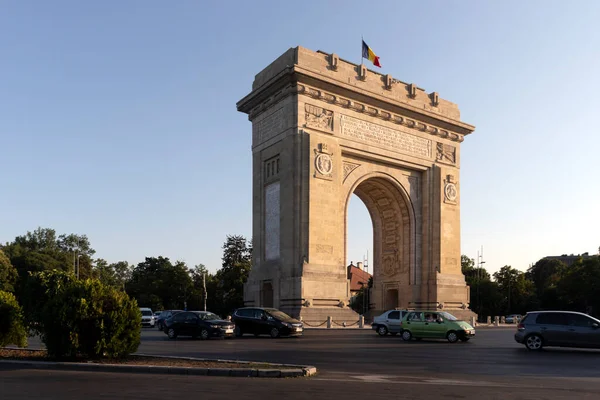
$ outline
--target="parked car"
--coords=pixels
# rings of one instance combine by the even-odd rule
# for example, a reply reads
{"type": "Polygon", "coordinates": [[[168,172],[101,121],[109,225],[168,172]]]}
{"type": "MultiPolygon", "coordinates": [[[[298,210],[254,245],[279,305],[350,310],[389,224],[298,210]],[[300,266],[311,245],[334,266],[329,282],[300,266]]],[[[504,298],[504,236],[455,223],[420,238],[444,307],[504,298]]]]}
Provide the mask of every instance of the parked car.
{"type": "Polygon", "coordinates": [[[393,310],[389,310],[385,312],[378,316],[374,317],[373,323],[371,325],[373,330],[375,330],[380,336],[384,336],[388,334],[395,335],[401,332],[401,322],[403,318],[409,310],[399,310],[395,309],[393,310]]]}
{"type": "Polygon", "coordinates": [[[528,350],[534,351],[538,351],[547,346],[589,348],[600,348],[600,320],[583,313],[566,311],[535,311],[537,312],[527,312],[518,325],[514,337],[517,342],[525,345],[528,350]]]}
{"type": "Polygon", "coordinates": [[[155,323],[158,329],[158,330],[163,331],[164,329],[164,321],[172,316],[177,313],[182,312],[184,311],[182,310],[165,310],[160,313],[160,314],[156,319],[155,323]]]}
{"type": "Polygon", "coordinates": [[[505,321],[508,324],[518,323],[522,319],[522,315],[518,314],[513,314],[506,316],[505,321]]]}
{"type": "Polygon", "coordinates": [[[412,338],[419,340],[423,338],[446,339],[452,344],[460,340],[465,342],[475,336],[475,330],[471,325],[464,321],[459,320],[450,313],[441,311],[409,311],[404,317],[402,321],[402,339],[409,342],[412,338]]]}
{"type": "Polygon", "coordinates": [[[194,339],[198,337],[203,340],[209,339],[211,337],[232,337],[234,333],[234,326],[232,322],[223,320],[214,313],[202,311],[177,312],[164,321],[164,331],[170,339],[174,339],[180,336],[190,336],[194,339]]]}
{"type": "Polygon", "coordinates": [[[263,334],[267,334],[274,338],[282,336],[301,336],[303,331],[303,324],[285,313],[279,310],[272,308],[262,308],[248,307],[237,309],[232,316],[232,320],[235,324],[235,332],[236,336],[240,337],[245,334],[253,334],[256,336],[263,334]]]}
{"type": "Polygon", "coordinates": [[[140,308],[140,309],[142,316],[141,320],[142,326],[143,327],[154,327],[155,323],[155,320],[154,315],[151,309],[149,308],[140,308]]]}

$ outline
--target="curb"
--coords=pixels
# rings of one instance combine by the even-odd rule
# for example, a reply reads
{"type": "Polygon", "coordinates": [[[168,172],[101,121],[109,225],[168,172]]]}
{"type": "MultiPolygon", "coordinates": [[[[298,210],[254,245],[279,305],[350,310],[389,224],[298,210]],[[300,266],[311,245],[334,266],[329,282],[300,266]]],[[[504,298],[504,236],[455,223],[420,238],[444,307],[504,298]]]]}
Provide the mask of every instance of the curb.
{"type": "MultiPolygon", "coordinates": [[[[0,360],[0,369],[4,366],[17,366],[23,368],[54,370],[108,372],[162,374],[197,376],[247,377],[278,378],[311,377],[318,372],[315,366],[303,366],[287,364],[276,364],[259,362],[276,368],[255,369],[251,368],[210,368],[167,366],[114,364],[79,363],[65,362],[14,360],[0,360]],[[296,368],[277,369],[284,366],[296,368]]],[[[159,356],[133,353],[141,357],[150,357],[170,359],[178,359],[194,361],[233,362],[240,364],[258,363],[258,362],[227,360],[221,360],[187,357],[179,357],[159,356]]],[[[32,349],[19,349],[37,351],[32,349]]]]}
{"type": "Polygon", "coordinates": [[[23,368],[54,370],[81,371],[108,372],[162,374],[197,376],[247,377],[280,378],[303,377],[313,376],[317,372],[315,367],[307,367],[295,369],[255,369],[233,368],[206,368],[133,365],[109,364],[79,363],[13,360],[0,360],[0,367],[13,365],[23,368]]]}

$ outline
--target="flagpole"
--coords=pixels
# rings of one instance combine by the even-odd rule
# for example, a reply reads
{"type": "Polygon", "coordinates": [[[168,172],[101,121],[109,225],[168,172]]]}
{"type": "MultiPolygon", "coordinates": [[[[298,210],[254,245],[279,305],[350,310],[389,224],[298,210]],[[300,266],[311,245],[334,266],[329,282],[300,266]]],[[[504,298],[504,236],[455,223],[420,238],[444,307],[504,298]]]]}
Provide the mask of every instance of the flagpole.
{"type": "Polygon", "coordinates": [[[364,38],[361,34],[361,47],[360,45],[361,51],[361,55],[360,59],[359,66],[362,64],[363,54],[362,50],[364,41],[364,38]]]}

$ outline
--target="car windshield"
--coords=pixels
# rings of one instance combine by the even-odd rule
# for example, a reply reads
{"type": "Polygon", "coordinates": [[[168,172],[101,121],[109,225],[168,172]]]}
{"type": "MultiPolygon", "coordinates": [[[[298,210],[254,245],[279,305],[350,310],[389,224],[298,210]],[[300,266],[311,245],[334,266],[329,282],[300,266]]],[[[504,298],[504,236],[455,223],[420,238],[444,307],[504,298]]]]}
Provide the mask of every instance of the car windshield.
{"type": "Polygon", "coordinates": [[[281,320],[289,320],[293,318],[283,312],[278,310],[273,310],[275,311],[269,311],[268,314],[274,318],[281,320]]]}
{"type": "Polygon", "coordinates": [[[151,311],[147,311],[143,310],[145,311],[141,311],[143,317],[144,316],[151,316],[153,315],[151,311]]]}
{"type": "Polygon", "coordinates": [[[452,321],[457,321],[458,319],[456,317],[449,313],[445,312],[441,312],[439,313],[445,320],[452,321]]]}
{"type": "Polygon", "coordinates": [[[213,313],[207,312],[209,313],[200,313],[198,314],[201,320],[220,320],[220,317],[213,313]]]}

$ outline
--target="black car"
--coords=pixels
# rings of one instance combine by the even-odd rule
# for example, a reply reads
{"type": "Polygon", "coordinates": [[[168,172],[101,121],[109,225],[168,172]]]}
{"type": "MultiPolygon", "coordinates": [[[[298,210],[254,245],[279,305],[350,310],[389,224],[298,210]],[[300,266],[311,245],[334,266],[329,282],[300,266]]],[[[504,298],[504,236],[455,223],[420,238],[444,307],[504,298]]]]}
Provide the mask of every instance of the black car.
{"type": "Polygon", "coordinates": [[[180,336],[191,336],[193,339],[198,337],[204,340],[213,337],[232,337],[234,333],[234,327],[233,322],[222,320],[217,315],[210,312],[196,311],[189,312],[179,312],[164,321],[164,331],[170,339],[174,339],[180,336]]]}
{"type": "Polygon", "coordinates": [[[165,310],[160,313],[156,320],[155,326],[156,325],[158,330],[163,331],[164,329],[164,324],[165,320],[169,318],[178,313],[183,312],[183,310],[165,310]]]}
{"type": "Polygon", "coordinates": [[[301,336],[303,331],[303,324],[285,313],[279,310],[272,308],[259,308],[250,307],[237,309],[232,316],[232,320],[235,324],[235,334],[239,337],[245,334],[253,334],[256,336],[263,334],[267,334],[274,338],[281,336],[301,336]]]}

